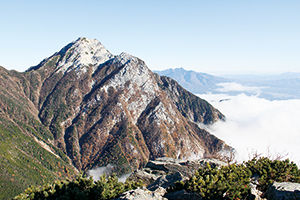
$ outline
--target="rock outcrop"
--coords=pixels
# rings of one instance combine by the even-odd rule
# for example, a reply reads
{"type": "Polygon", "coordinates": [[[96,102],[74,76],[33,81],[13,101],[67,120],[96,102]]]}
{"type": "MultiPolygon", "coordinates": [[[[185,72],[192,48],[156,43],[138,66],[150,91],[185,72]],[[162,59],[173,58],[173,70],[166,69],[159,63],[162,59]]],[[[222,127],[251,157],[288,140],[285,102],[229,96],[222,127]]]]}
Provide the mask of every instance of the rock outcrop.
{"type": "Polygon", "coordinates": [[[149,194],[153,196],[154,200],[160,198],[160,195],[170,200],[201,200],[202,198],[199,194],[188,192],[184,190],[177,191],[169,193],[165,193],[167,189],[174,186],[175,182],[180,181],[185,181],[189,179],[198,169],[207,166],[208,163],[213,167],[220,167],[228,164],[216,159],[207,159],[191,160],[191,161],[179,159],[175,159],[167,157],[161,157],[163,158],[158,158],[153,161],[149,161],[143,169],[135,171],[134,173],[129,176],[128,180],[135,181],[142,180],[147,187],[138,189],[133,191],[127,192],[122,196],[127,199],[135,199],[134,196],[137,196],[141,199],[148,199],[148,197],[143,197],[149,194]],[[164,194],[162,195],[161,191],[164,191],[164,194]],[[157,194],[156,191],[160,191],[157,194]]]}
{"type": "Polygon", "coordinates": [[[137,181],[142,180],[145,185],[147,185],[148,189],[153,191],[160,187],[167,188],[174,186],[174,183],[178,181],[185,181],[193,175],[199,168],[204,167],[209,164],[213,167],[219,167],[223,165],[227,165],[227,163],[220,161],[216,159],[206,159],[192,160],[190,161],[186,160],[176,159],[165,157],[159,158],[153,161],[149,161],[143,169],[135,171],[134,173],[129,176],[129,180],[137,181]]]}
{"type": "Polygon", "coordinates": [[[151,191],[145,188],[139,188],[134,190],[128,191],[122,194],[121,194],[119,198],[113,200],[166,200],[168,199],[163,197],[166,192],[167,191],[163,188],[160,187],[155,190],[156,191],[151,191]]]}
{"type": "Polygon", "coordinates": [[[168,199],[169,200],[202,200],[202,198],[199,194],[195,193],[191,193],[184,190],[179,190],[181,191],[178,191],[170,193],[165,194],[164,197],[168,199]]]}
{"type": "Polygon", "coordinates": [[[299,200],[300,198],[300,185],[299,183],[283,182],[281,183],[275,182],[269,186],[267,193],[267,199],[270,200],[299,200]]]}

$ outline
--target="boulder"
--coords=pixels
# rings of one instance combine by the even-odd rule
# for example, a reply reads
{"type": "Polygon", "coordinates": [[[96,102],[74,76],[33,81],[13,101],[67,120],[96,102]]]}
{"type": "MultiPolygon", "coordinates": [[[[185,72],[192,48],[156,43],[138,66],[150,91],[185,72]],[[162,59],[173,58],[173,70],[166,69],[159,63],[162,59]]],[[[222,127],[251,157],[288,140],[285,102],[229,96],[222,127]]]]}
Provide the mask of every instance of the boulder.
{"type": "Polygon", "coordinates": [[[148,189],[144,188],[139,188],[134,190],[128,191],[122,194],[121,194],[119,198],[113,200],[168,200],[162,196],[166,193],[166,190],[163,188],[159,187],[154,191],[149,191],[148,189]]]}
{"type": "Polygon", "coordinates": [[[148,186],[155,187],[151,184],[155,183],[153,182],[160,183],[156,188],[163,185],[165,186],[169,186],[168,184],[161,184],[163,182],[165,183],[165,180],[169,180],[174,181],[174,179],[178,178],[178,181],[186,180],[194,174],[199,168],[204,167],[209,163],[213,167],[219,167],[228,164],[213,158],[207,159],[202,159],[189,161],[187,160],[169,158],[169,157],[156,158],[158,159],[153,161],[149,161],[143,169],[135,171],[134,173],[130,175],[129,180],[136,181],[143,180],[144,184],[148,186]],[[159,181],[156,180],[162,177],[159,181]]]}
{"type": "Polygon", "coordinates": [[[178,191],[170,193],[165,194],[165,196],[163,197],[165,197],[169,200],[202,200],[202,198],[199,194],[195,193],[190,193],[184,190],[179,190],[181,191],[178,191]]]}
{"type": "Polygon", "coordinates": [[[274,182],[269,187],[267,193],[267,199],[270,200],[299,200],[300,198],[300,185],[299,183],[283,182],[282,183],[274,182]]]}
{"type": "Polygon", "coordinates": [[[249,200],[264,200],[266,199],[261,196],[264,196],[264,193],[258,190],[257,187],[258,186],[260,185],[258,181],[260,176],[257,174],[255,174],[251,176],[250,181],[250,185],[249,183],[250,189],[250,191],[249,200]]]}
{"type": "Polygon", "coordinates": [[[189,177],[193,175],[199,168],[204,167],[209,163],[213,168],[215,167],[219,167],[225,165],[227,165],[227,163],[221,161],[216,159],[211,158],[207,159],[192,160],[188,160],[176,159],[167,157],[163,157],[161,158],[157,158],[157,159],[153,161],[149,161],[145,167],[145,168],[149,168],[153,170],[163,171],[167,173],[168,174],[179,172],[184,176],[189,177]]]}
{"type": "Polygon", "coordinates": [[[144,168],[141,170],[137,170],[128,177],[129,180],[137,182],[141,180],[143,181],[143,184],[148,186],[149,185],[153,183],[160,177],[166,174],[164,171],[152,170],[149,168],[144,168]]]}
{"type": "Polygon", "coordinates": [[[168,189],[167,188],[173,187],[175,186],[175,182],[180,181],[184,181],[188,179],[180,174],[182,173],[176,172],[174,173],[169,175],[164,175],[160,177],[153,183],[146,188],[152,191],[153,191],[160,187],[168,189]]]}
{"type": "Polygon", "coordinates": [[[261,197],[263,194],[262,192],[257,189],[257,185],[256,185],[252,183],[250,183],[250,193],[249,200],[261,200],[265,199],[261,197]]]}

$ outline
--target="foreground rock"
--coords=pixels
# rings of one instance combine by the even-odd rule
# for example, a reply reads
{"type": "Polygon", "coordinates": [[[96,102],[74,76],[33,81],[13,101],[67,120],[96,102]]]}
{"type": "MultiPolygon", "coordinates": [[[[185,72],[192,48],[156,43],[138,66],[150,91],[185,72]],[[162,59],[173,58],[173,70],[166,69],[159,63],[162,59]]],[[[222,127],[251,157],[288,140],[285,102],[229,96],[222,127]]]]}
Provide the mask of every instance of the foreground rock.
{"type": "Polygon", "coordinates": [[[165,196],[163,197],[165,197],[169,200],[202,200],[202,198],[199,194],[195,193],[190,193],[184,190],[179,190],[181,191],[178,191],[170,193],[165,194],[165,196]]]}
{"type": "Polygon", "coordinates": [[[261,197],[264,196],[264,193],[257,189],[257,186],[259,186],[259,181],[258,183],[259,177],[259,175],[255,174],[251,176],[250,181],[250,191],[249,200],[264,200],[266,199],[261,197]]]}
{"type": "Polygon", "coordinates": [[[274,182],[274,183],[270,185],[268,189],[267,196],[268,200],[299,200],[300,198],[300,185],[299,183],[283,182],[282,183],[274,182]]]}
{"type": "Polygon", "coordinates": [[[142,189],[141,188],[127,192],[121,195],[120,199],[143,199],[148,200],[152,199],[187,200],[202,200],[201,196],[195,193],[190,193],[184,190],[177,191],[172,193],[165,194],[167,189],[174,186],[175,182],[180,181],[186,181],[190,177],[200,168],[205,167],[208,163],[213,167],[219,167],[228,164],[216,159],[202,159],[189,161],[187,160],[176,159],[165,157],[155,159],[157,160],[149,161],[143,169],[135,171],[128,179],[132,181],[137,181],[142,180],[147,187],[142,189]]]}
{"type": "Polygon", "coordinates": [[[185,181],[196,172],[199,168],[204,167],[209,163],[213,167],[219,167],[227,164],[227,163],[220,161],[216,159],[202,159],[191,161],[176,159],[165,157],[159,158],[153,161],[149,161],[146,166],[142,170],[138,170],[133,173],[129,178],[129,180],[137,181],[142,180],[149,190],[153,191],[160,187],[162,187],[166,189],[174,185],[175,182],[180,181],[185,181]]]}
{"type": "Polygon", "coordinates": [[[168,200],[162,196],[166,193],[166,190],[163,188],[159,187],[154,191],[149,191],[148,189],[144,188],[139,188],[135,190],[128,191],[124,193],[117,199],[114,200],[168,200]]]}

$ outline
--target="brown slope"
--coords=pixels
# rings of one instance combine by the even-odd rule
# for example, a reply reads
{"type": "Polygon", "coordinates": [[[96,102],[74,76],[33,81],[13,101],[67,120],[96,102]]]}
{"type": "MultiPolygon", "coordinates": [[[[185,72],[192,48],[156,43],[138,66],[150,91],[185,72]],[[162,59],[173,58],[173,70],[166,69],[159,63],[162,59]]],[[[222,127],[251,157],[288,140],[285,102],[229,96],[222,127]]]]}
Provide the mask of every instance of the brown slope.
{"type": "Polygon", "coordinates": [[[20,73],[13,70],[9,71],[0,66],[0,161],[0,199],[10,199],[24,190],[30,185],[35,186],[64,177],[70,177],[74,176],[76,172],[74,167],[70,163],[69,158],[57,148],[50,143],[54,135],[41,123],[38,117],[38,109],[30,99],[36,99],[32,95],[34,90],[28,79],[28,73],[20,73]]]}

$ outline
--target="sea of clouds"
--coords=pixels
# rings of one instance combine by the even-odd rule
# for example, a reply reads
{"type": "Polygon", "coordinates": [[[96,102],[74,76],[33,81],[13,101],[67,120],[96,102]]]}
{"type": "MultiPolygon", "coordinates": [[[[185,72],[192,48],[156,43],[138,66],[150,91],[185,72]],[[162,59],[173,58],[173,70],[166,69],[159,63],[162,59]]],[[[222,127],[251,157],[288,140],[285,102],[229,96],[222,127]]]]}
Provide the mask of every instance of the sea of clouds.
{"type": "Polygon", "coordinates": [[[208,128],[211,133],[223,140],[228,144],[235,148],[237,152],[237,161],[247,160],[252,157],[253,152],[261,153],[265,156],[270,156],[284,155],[289,154],[284,158],[288,158],[299,166],[300,166],[300,143],[300,99],[280,100],[269,100],[259,97],[260,88],[254,87],[246,87],[240,84],[234,83],[227,83],[219,85],[222,88],[218,89],[219,94],[199,94],[198,96],[210,102],[214,107],[218,109],[226,116],[226,120],[217,122],[208,128]],[[238,91],[241,93],[233,96],[224,93],[223,92],[238,91]],[[243,93],[250,92],[257,91],[257,94],[249,96],[243,93]]]}

